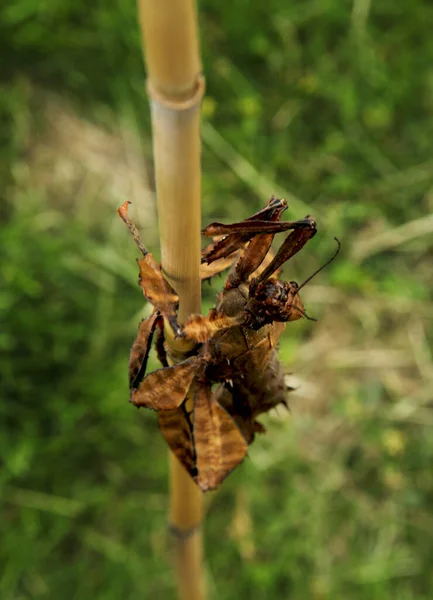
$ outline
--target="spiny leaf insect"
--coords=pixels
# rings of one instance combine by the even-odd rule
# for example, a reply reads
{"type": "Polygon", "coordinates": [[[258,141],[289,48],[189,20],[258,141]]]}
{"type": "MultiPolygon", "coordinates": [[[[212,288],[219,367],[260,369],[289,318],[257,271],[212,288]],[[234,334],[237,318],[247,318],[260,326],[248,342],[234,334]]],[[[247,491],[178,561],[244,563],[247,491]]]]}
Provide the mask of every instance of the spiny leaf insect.
{"type": "Polygon", "coordinates": [[[164,275],[160,266],[142,243],[137,230],[128,215],[127,201],[117,211],[127,225],[142,255],[138,262],[140,274],[139,282],[145,297],[153,306],[153,313],[140,323],[137,337],[132,347],[129,364],[130,400],[136,407],[146,407],[157,411],[161,431],[167,443],[178,459],[203,491],[216,489],[229,473],[242,462],[256,433],[265,431],[256,418],[279,404],[286,404],[287,390],[282,369],[277,356],[277,343],[288,322],[308,317],[299,295],[301,288],[337,255],[340,245],[333,257],[302,284],[282,281],[277,278],[281,266],[299,251],[316,233],[316,221],[309,216],[297,221],[279,221],[287,206],[286,200],[272,197],[263,209],[243,221],[227,225],[212,222],[201,233],[215,239],[202,251],[201,278],[206,279],[231,266],[222,291],[208,315],[190,315],[182,325],[177,320],[179,297],[164,275]],[[169,349],[165,340],[164,319],[176,337],[182,337],[194,342],[193,348],[178,364],[169,365],[169,349]],[[146,375],[147,360],[154,335],[157,354],[163,367],[146,375]],[[290,231],[276,254],[272,255],[271,246],[275,233],[290,231]],[[192,407],[185,399],[192,396],[192,407]]]}

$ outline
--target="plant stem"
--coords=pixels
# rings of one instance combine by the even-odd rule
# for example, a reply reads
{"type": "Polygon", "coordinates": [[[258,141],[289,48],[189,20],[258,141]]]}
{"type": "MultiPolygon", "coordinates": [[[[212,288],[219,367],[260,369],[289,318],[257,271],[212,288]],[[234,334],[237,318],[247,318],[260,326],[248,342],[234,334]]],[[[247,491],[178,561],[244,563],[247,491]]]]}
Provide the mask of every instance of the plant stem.
{"type": "MultiPolygon", "coordinates": [[[[139,0],[139,10],[148,74],[148,90],[151,104],[156,183],[163,271],[179,295],[180,303],[178,316],[181,323],[189,314],[201,312],[201,289],[199,273],[200,255],[201,146],[200,141],[200,102],[204,89],[199,54],[195,3],[191,0],[139,0]]],[[[173,536],[179,596],[179,600],[204,600],[202,554],[202,536],[203,500],[202,493],[175,457],[170,455],[170,530],[173,536]]],[[[190,348],[188,342],[175,340],[166,326],[166,339],[173,360],[179,360],[184,352],[190,348]]]]}

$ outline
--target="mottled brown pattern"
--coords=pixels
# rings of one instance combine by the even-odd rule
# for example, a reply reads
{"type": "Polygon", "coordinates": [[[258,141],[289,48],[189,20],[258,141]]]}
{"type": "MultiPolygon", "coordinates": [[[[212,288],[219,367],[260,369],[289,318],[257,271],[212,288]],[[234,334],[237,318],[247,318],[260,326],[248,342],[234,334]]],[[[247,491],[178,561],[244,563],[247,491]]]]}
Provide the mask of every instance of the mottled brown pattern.
{"type": "Polygon", "coordinates": [[[247,452],[247,444],[235,423],[228,413],[213,400],[210,385],[205,383],[199,383],[196,387],[194,397],[194,419],[193,426],[194,444],[196,452],[197,476],[197,482],[203,491],[215,489],[224,479],[244,458],[247,452]]]}
{"type": "Polygon", "coordinates": [[[147,363],[148,356],[150,349],[155,328],[160,315],[156,310],[150,316],[142,320],[139,326],[139,330],[130,352],[129,369],[129,376],[130,388],[133,389],[137,387],[144,375],[147,363]],[[136,376],[142,374],[141,379],[136,376]]]}
{"type": "Polygon", "coordinates": [[[250,294],[250,298],[246,308],[265,322],[270,323],[295,321],[305,316],[305,309],[298,293],[298,286],[296,282],[284,282],[271,278],[257,284],[255,282],[250,294]]]}
{"type": "MultiPolygon", "coordinates": [[[[234,259],[229,257],[228,259],[223,258],[209,265],[205,263],[201,263],[199,271],[200,275],[200,279],[204,281],[208,280],[217,275],[221,273],[231,267],[234,259]]],[[[235,252],[235,259],[237,255],[235,252]]]]}
{"type": "Polygon", "coordinates": [[[211,403],[211,388],[209,384],[200,384],[196,386],[194,397],[194,414],[193,418],[194,436],[194,442],[196,453],[197,468],[200,487],[205,490],[210,489],[214,489],[218,484],[219,478],[221,471],[221,440],[217,423],[215,423],[210,407],[211,403]]]}
{"type": "Polygon", "coordinates": [[[224,290],[218,295],[216,306],[207,316],[190,315],[182,327],[177,322],[178,295],[166,280],[159,266],[141,241],[136,228],[127,215],[127,202],[119,210],[143,256],[138,261],[140,268],[140,282],[144,295],[154,306],[156,312],[141,325],[131,353],[130,374],[133,382],[131,400],[136,406],[144,406],[158,411],[159,424],[165,440],[180,462],[204,491],[215,489],[245,457],[248,443],[252,442],[256,433],[265,431],[263,425],[256,420],[259,415],[280,404],[286,404],[286,390],[283,371],[277,359],[277,344],[287,322],[306,316],[298,293],[299,288],[295,282],[287,283],[276,278],[282,264],[301,249],[316,232],[315,220],[308,216],[299,221],[283,222],[279,220],[287,205],[286,201],[272,197],[262,210],[241,222],[229,225],[215,223],[203,230],[206,235],[220,235],[202,253],[201,278],[208,278],[231,266],[224,290]],[[173,366],[168,366],[162,319],[170,325],[175,335],[192,340],[196,344],[190,346],[188,358],[173,366]],[[145,376],[146,361],[155,328],[158,332],[156,344],[157,354],[163,368],[145,376]],[[269,249],[275,233],[291,230],[275,257],[269,249]],[[189,391],[194,400],[193,413],[188,414],[185,400],[189,391]]]}
{"type": "Polygon", "coordinates": [[[235,317],[229,317],[223,314],[218,314],[213,308],[207,316],[201,315],[191,315],[183,325],[183,333],[189,338],[199,343],[203,343],[211,339],[214,334],[221,330],[236,326],[246,321],[242,315],[238,315],[235,317]]]}
{"type": "MultiPolygon", "coordinates": [[[[225,290],[236,288],[242,283],[246,282],[249,278],[260,266],[263,262],[269,251],[273,240],[274,233],[268,233],[256,234],[250,242],[248,248],[248,252],[243,252],[236,265],[236,268],[230,272],[225,284],[225,290]]],[[[286,203],[280,200],[275,199],[271,199],[266,208],[254,217],[260,216],[261,220],[265,215],[269,222],[277,222],[287,207],[286,203]]]]}
{"type": "Polygon", "coordinates": [[[163,367],[168,367],[169,365],[167,358],[167,353],[165,345],[164,328],[164,324],[162,319],[158,323],[156,338],[155,344],[155,348],[157,355],[159,361],[163,367]]]}
{"type": "Polygon", "coordinates": [[[278,360],[277,352],[275,347],[264,371],[260,373],[251,371],[247,377],[235,377],[230,384],[219,384],[214,391],[214,400],[223,406],[232,416],[248,444],[254,441],[255,433],[263,433],[265,429],[256,419],[260,415],[281,404],[287,407],[287,390],[284,379],[284,372],[278,360]]]}
{"type": "MultiPolygon", "coordinates": [[[[307,223],[305,227],[295,228],[288,236],[279,249],[271,262],[259,275],[255,280],[253,280],[250,289],[254,289],[254,286],[272,276],[276,270],[302,249],[302,248],[316,233],[316,223],[314,219],[310,217],[307,217],[303,220],[307,223]]],[[[276,223],[275,226],[281,225],[283,223],[276,223]]]]}
{"type": "MultiPolygon", "coordinates": [[[[217,236],[221,238],[220,239],[207,246],[202,252],[201,262],[209,265],[214,262],[223,260],[227,257],[237,252],[241,248],[243,248],[248,241],[252,238],[254,234],[232,234],[230,235],[217,236]]],[[[208,227],[202,233],[205,235],[214,235],[208,232],[207,234],[208,227]]]]}
{"type": "Polygon", "coordinates": [[[193,478],[195,478],[197,474],[195,449],[193,439],[192,430],[189,418],[185,410],[184,405],[178,408],[173,410],[158,411],[158,415],[159,427],[167,443],[171,450],[193,478]]]}
{"type": "Polygon", "coordinates": [[[145,298],[149,300],[154,307],[158,310],[168,319],[171,324],[175,323],[177,327],[177,311],[179,299],[176,293],[163,275],[160,267],[151,254],[149,253],[142,258],[137,260],[139,266],[140,272],[139,282],[144,294],[145,298]]]}
{"type": "Polygon", "coordinates": [[[216,356],[221,355],[228,361],[232,361],[249,350],[248,349],[248,344],[243,333],[243,328],[230,328],[216,333],[209,344],[212,354],[216,356]]]}
{"type": "Polygon", "coordinates": [[[222,476],[220,482],[235,468],[243,461],[247,453],[248,445],[244,437],[233,419],[226,410],[213,399],[211,405],[212,414],[219,425],[219,432],[221,440],[222,476]]]}
{"type": "Polygon", "coordinates": [[[122,206],[117,209],[119,215],[128,227],[133,238],[143,257],[137,261],[139,265],[140,271],[139,283],[142,288],[145,298],[151,302],[155,309],[159,310],[168,320],[176,334],[181,333],[177,321],[177,311],[179,299],[175,291],[165,279],[158,264],[141,241],[137,228],[128,215],[128,210],[130,202],[126,201],[122,206]]]}
{"type": "Polygon", "coordinates": [[[230,272],[225,284],[225,289],[231,289],[236,288],[242,283],[248,280],[251,274],[255,272],[262,262],[270,249],[274,235],[272,234],[268,234],[256,235],[250,242],[248,247],[250,251],[242,253],[236,265],[236,269],[234,269],[230,272]]]}
{"type": "MultiPolygon", "coordinates": [[[[219,243],[215,245],[214,251],[224,245],[223,242],[227,245],[227,240],[231,240],[231,236],[251,239],[258,234],[274,234],[284,232],[292,229],[297,230],[302,228],[309,229],[315,226],[315,221],[308,216],[303,219],[296,221],[276,222],[261,220],[251,221],[245,220],[239,223],[230,224],[212,223],[203,230],[204,235],[210,236],[219,235],[223,235],[228,236],[219,243]]],[[[209,261],[215,259],[206,256],[205,259],[209,261]]],[[[230,252],[233,251],[231,243],[230,245],[230,252]]],[[[219,253],[218,258],[225,254],[219,253]]]]}
{"type": "MultiPolygon", "coordinates": [[[[230,268],[237,259],[244,246],[242,243],[241,245],[237,247],[235,251],[219,259],[212,262],[212,264],[207,264],[206,259],[203,258],[200,267],[200,276],[201,280],[208,280],[216,275],[229,268],[230,268]]],[[[223,236],[216,236],[213,242],[207,246],[202,251],[202,257],[212,252],[212,250],[221,240],[223,236]]]]}
{"type": "MultiPolygon", "coordinates": [[[[251,222],[259,219],[261,223],[271,221],[275,221],[279,219],[282,213],[287,208],[287,204],[285,200],[272,197],[265,207],[247,219],[240,223],[230,225],[228,231],[226,226],[220,223],[214,223],[207,226],[202,232],[206,236],[216,236],[220,237],[202,251],[202,263],[211,263],[229,256],[236,251],[244,248],[246,244],[255,236],[257,232],[252,230],[251,222]]],[[[249,274],[255,269],[251,269],[248,274],[249,274]]],[[[249,256],[254,252],[248,252],[249,256]]]]}
{"type": "Polygon", "coordinates": [[[170,410],[179,407],[184,401],[195,374],[201,362],[199,357],[194,356],[176,365],[170,367],[159,369],[147,375],[142,382],[138,389],[133,391],[131,395],[131,402],[135,405],[154,409],[155,410],[170,410]]]}

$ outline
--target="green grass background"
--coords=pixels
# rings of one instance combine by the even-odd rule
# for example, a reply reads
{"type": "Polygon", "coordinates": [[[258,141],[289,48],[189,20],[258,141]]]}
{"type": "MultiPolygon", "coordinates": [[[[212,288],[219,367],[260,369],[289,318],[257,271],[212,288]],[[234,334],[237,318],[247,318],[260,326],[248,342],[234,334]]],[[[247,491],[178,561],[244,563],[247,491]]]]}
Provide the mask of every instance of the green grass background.
{"type": "MultiPolygon", "coordinates": [[[[204,0],[198,3],[207,94],[203,107],[203,221],[241,219],[262,207],[270,194],[284,195],[289,201],[288,219],[312,213],[318,221],[319,234],[285,269],[285,277],[302,281],[334,250],[334,235],[343,242],[340,257],[304,290],[304,304],[318,322],[291,323],[281,343],[281,357],[299,388],[292,396],[290,416],[282,410],[264,420],[270,433],[256,441],[249,458],[208,501],[205,531],[206,573],[211,599],[424,600],[433,598],[432,269],[433,192],[433,4],[428,0],[285,0],[219,2],[204,0]]],[[[166,531],[167,495],[167,454],[152,413],[129,407],[126,376],[129,349],[145,307],[137,284],[136,251],[114,209],[128,197],[146,243],[158,256],[158,238],[152,175],[151,138],[135,4],[129,0],[101,3],[13,0],[0,7],[0,192],[2,201],[0,243],[0,414],[0,600],[132,600],[176,598],[166,531]]],[[[221,279],[205,290],[205,306],[211,306],[221,279]]]]}

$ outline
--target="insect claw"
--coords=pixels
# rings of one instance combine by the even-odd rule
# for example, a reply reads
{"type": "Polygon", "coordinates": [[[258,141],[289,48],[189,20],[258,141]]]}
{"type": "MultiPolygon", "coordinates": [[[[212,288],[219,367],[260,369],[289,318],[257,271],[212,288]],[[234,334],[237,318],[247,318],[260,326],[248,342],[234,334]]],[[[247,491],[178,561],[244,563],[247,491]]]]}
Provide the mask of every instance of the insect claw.
{"type": "Polygon", "coordinates": [[[185,339],[187,337],[184,331],[180,328],[179,328],[175,331],[174,332],[174,339],[179,340],[185,339]]]}
{"type": "Polygon", "coordinates": [[[184,337],[183,331],[177,322],[176,318],[177,317],[173,316],[168,318],[168,320],[171,327],[175,336],[175,338],[180,338],[184,337]]]}

